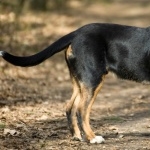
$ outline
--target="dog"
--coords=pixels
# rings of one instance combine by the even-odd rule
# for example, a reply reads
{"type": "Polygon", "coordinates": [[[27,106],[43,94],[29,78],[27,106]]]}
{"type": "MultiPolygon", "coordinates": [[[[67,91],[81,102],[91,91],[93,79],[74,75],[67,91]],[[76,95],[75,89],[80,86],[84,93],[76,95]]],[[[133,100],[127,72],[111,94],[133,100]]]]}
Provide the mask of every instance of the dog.
{"type": "Polygon", "coordinates": [[[73,92],[72,96],[70,100],[66,106],[66,114],[70,131],[72,135],[75,140],[83,141],[85,140],[91,143],[100,143],[104,142],[104,138],[101,136],[96,136],[91,128],[89,121],[91,109],[96,97],[102,86],[104,79],[108,72],[112,72],[116,74],[119,78],[124,79],[130,80],[143,83],[148,83],[150,80],[150,27],[142,28],[138,27],[115,24],[101,23],[92,23],[81,27],[78,29],[62,37],[48,47],[42,51],[36,54],[30,56],[22,57],[15,56],[4,51],[0,51],[0,56],[7,61],[12,64],[17,66],[26,67],[34,66],[39,64],[53,55],[65,49],[65,58],[70,72],[70,76],[73,84],[73,92]]]}

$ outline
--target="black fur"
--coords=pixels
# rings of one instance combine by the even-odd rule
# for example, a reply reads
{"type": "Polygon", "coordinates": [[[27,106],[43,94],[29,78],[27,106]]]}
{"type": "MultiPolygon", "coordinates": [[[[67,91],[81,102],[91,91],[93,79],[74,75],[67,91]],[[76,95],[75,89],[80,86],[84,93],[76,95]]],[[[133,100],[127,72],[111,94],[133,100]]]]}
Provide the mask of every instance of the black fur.
{"type": "MultiPolygon", "coordinates": [[[[96,82],[100,82],[101,79],[99,77],[108,72],[106,71],[111,71],[115,73],[119,77],[125,79],[133,80],[139,82],[150,81],[150,27],[146,28],[141,28],[137,27],[120,25],[114,24],[106,24],[95,23],[91,24],[88,24],[69,34],[64,36],[44,50],[32,56],[22,57],[13,56],[6,52],[3,52],[3,58],[7,61],[15,65],[24,67],[33,66],[38,64],[42,62],[56,53],[64,49],[70,45],[72,46],[73,54],[71,61],[75,62],[71,64],[76,66],[76,70],[74,70],[79,78],[83,78],[85,73],[89,72],[89,76],[94,75],[92,86],[95,86],[96,82]],[[74,60],[78,59],[78,61],[74,60]]],[[[84,80],[86,83],[90,77],[86,77],[84,80]]]]}
{"type": "Polygon", "coordinates": [[[39,64],[56,53],[61,51],[66,48],[70,43],[71,45],[71,42],[74,36],[74,32],[71,33],[67,35],[66,35],[55,42],[48,47],[46,48],[42,51],[36,54],[31,56],[27,56],[23,57],[17,56],[12,55],[4,51],[1,51],[2,57],[7,61],[12,64],[16,66],[27,67],[29,67],[34,66],[39,64]]]}

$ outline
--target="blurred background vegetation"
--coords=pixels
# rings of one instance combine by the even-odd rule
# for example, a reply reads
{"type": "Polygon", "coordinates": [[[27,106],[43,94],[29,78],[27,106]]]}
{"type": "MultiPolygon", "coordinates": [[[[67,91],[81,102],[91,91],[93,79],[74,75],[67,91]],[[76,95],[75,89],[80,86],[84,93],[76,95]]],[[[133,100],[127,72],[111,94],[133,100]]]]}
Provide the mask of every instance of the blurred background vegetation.
{"type": "MultiPolygon", "coordinates": [[[[68,7],[69,3],[72,0],[12,0],[14,1],[6,0],[1,0],[0,3],[0,9],[3,10],[12,10],[19,14],[21,12],[25,10],[40,11],[55,10],[59,11],[60,10],[68,7]]],[[[93,3],[96,2],[107,2],[105,3],[113,2],[113,0],[81,0],[81,2],[87,4],[93,3]]],[[[80,0],[76,0],[79,1],[80,1],[80,0]]]]}
{"type": "MultiPolygon", "coordinates": [[[[0,0],[0,36],[1,34],[0,41],[0,49],[1,49],[5,48],[7,51],[11,51],[16,48],[20,48],[19,41],[18,39],[17,41],[17,33],[22,30],[26,31],[28,31],[32,30],[30,29],[35,27],[36,28],[40,26],[41,24],[41,28],[45,24],[39,23],[35,21],[30,21],[29,17],[31,14],[31,18],[36,15],[38,21],[38,17],[42,17],[48,14],[50,15],[54,13],[61,14],[65,14],[69,15],[71,13],[72,9],[72,8],[70,4],[71,0],[11,0],[13,1],[7,0],[0,0]],[[29,14],[28,19],[27,23],[23,18],[26,15],[24,14],[29,14]],[[37,16],[41,14],[43,15],[41,16],[37,16]]],[[[94,2],[98,2],[102,1],[106,2],[110,2],[113,0],[92,0],[94,1],[89,0],[85,0],[79,1],[81,0],[75,0],[80,2],[85,5],[83,6],[89,5],[94,2]]],[[[24,42],[21,40],[23,43],[22,52],[24,48],[26,50],[28,44],[25,44],[28,42],[24,42]]],[[[32,43],[29,44],[32,45],[32,43]]]]}

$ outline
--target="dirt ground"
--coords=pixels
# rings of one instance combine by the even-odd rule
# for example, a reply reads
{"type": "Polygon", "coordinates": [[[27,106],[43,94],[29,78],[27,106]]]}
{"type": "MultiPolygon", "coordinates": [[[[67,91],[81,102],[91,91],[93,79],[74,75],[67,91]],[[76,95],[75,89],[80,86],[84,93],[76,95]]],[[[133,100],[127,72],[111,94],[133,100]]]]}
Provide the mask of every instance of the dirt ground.
{"type": "MultiPolygon", "coordinates": [[[[0,62],[0,118],[0,150],[75,150],[97,150],[101,149],[108,150],[150,150],[150,86],[118,79],[113,74],[109,74],[106,78],[105,83],[94,104],[91,114],[91,124],[96,134],[104,136],[106,140],[104,144],[97,144],[93,145],[88,143],[73,141],[67,126],[67,121],[65,115],[65,103],[71,96],[72,88],[68,72],[64,58],[64,53],[62,52],[49,59],[38,66],[31,68],[25,68],[15,67],[7,63],[1,59],[0,62]]],[[[55,12],[47,12],[42,14],[30,13],[24,13],[20,19],[20,30],[15,32],[13,38],[14,42],[12,46],[17,49],[10,49],[4,46],[5,44],[1,47],[15,54],[23,55],[36,53],[61,36],[85,24],[93,22],[105,22],[125,24],[145,27],[150,24],[150,2],[146,0],[134,1],[122,2],[122,1],[111,3],[97,3],[84,6],[76,2],[77,1],[71,3],[71,9],[70,13],[62,12],[57,13],[55,12]]],[[[9,14],[5,19],[5,14],[0,18],[4,20],[8,17],[13,18],[13,14],[9,14]]]]}

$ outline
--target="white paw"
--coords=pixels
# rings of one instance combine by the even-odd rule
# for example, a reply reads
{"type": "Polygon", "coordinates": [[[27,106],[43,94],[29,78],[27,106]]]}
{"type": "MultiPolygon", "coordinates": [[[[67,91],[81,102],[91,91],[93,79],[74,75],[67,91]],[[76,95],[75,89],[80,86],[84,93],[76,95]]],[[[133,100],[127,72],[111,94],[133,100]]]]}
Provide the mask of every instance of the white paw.
{"type": "Polygon", "coordinates": [[[96,137],[91,140],[90,141],[91,144],[98,143],[104,143],[105,139],[101,136],[94,136],[96,137]]]}

